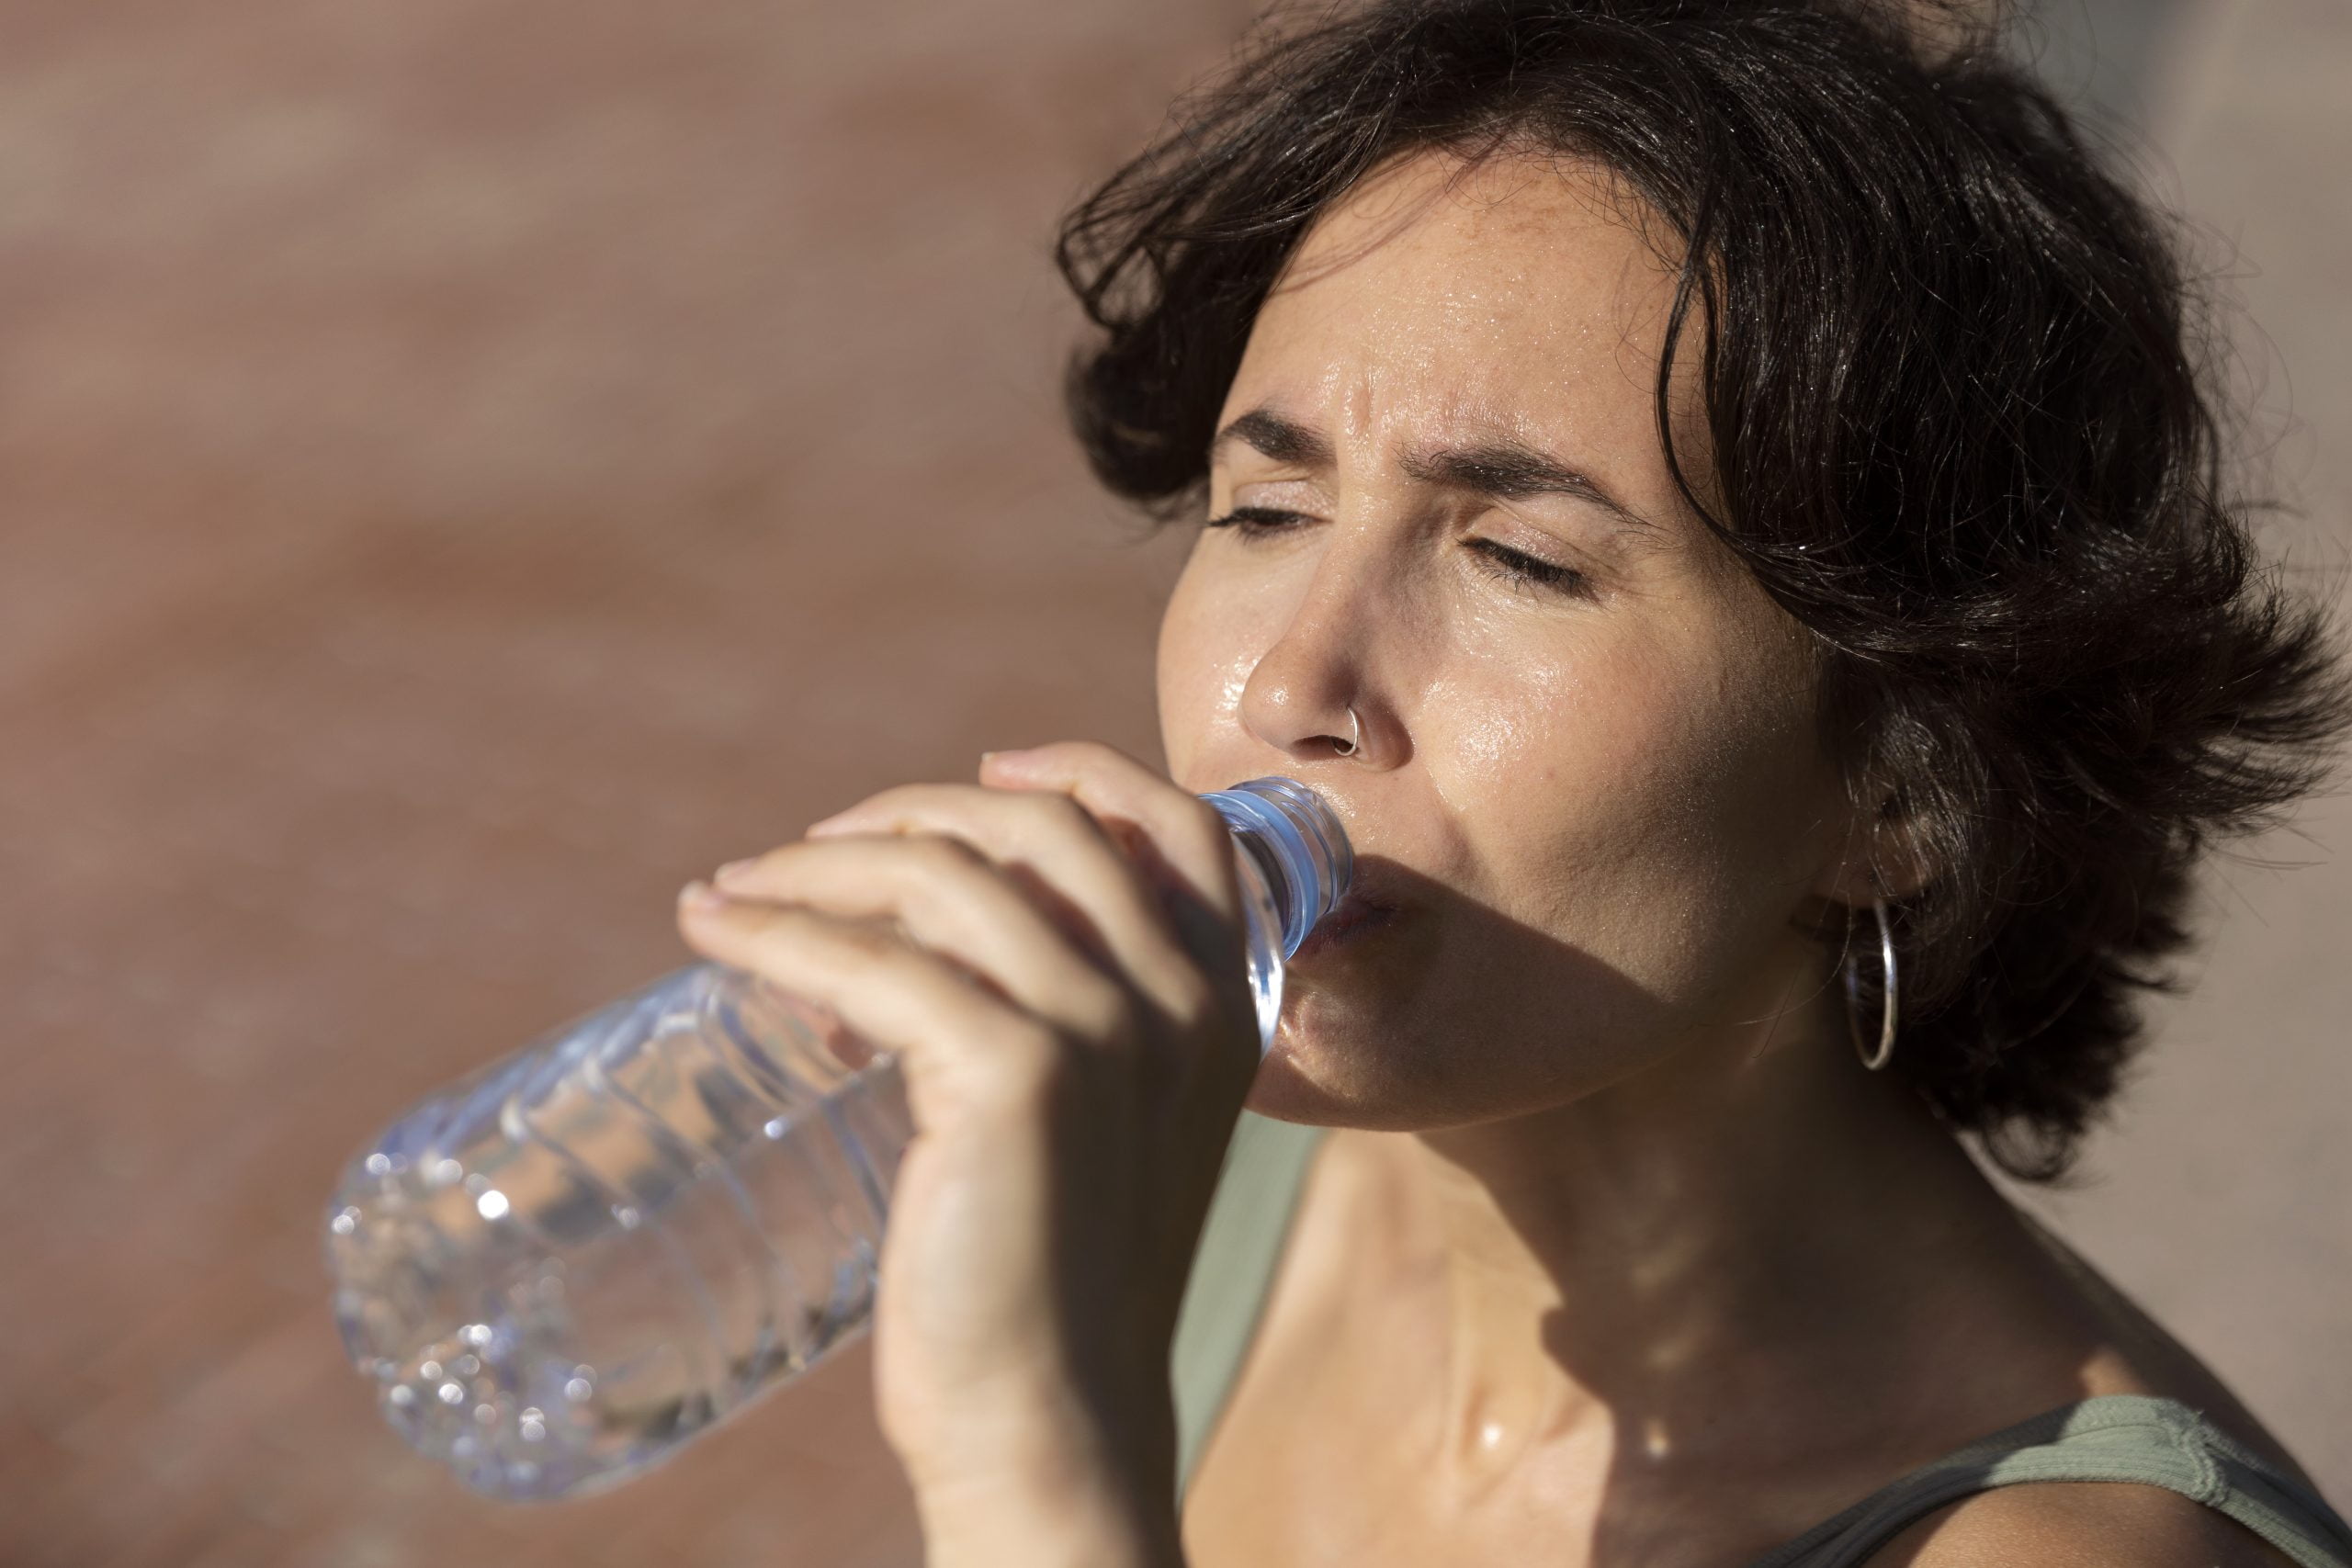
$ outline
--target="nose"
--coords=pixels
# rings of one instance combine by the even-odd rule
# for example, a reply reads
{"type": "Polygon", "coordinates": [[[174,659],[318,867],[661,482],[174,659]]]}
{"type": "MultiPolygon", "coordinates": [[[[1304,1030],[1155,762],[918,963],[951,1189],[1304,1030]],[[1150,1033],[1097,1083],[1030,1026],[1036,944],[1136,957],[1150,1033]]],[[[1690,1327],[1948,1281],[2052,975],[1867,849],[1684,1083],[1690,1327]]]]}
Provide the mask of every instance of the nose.
{"type": "Polygon", "coordinates": [[[1377,766],[1392,766],[1401,741],[1391,705],[1383,699],[1367,660],[1373,620],[1363,612],[1361,595],[1339,581],[1345,570],[1328,550],[1282,636],[1261,656],[1244,686],[1238,707],[1240,720],[1252,735],[1299,761],[1349,759],[1377,766]]]}

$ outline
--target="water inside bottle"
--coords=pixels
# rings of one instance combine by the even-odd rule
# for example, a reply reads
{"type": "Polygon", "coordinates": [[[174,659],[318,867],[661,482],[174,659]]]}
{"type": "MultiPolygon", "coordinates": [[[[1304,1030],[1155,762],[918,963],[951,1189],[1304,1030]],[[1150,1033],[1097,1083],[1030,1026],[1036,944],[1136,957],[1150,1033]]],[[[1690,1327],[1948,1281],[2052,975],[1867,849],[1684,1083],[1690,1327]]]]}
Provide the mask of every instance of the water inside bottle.
{"type": "Polygon", "coordinates": [[[582,1021],[416,1110],[355,1166],[330,1221],[339,1320],[355,1363],[373,1373],[385,1414],[414,1445],[450,1464],[479,1489],[503,1496],[565,1495],[630,1472],[775,1381],[804,1368],[868,1325],[888,1181],[911,1130],[897,1070],[888,1056],[854,1074],[821,1043],[839,1027],[827,1012],[732,972],[697,965],[582,1021]],[[786,1043],[783,1061],[757,1042],[786,1043]]]}

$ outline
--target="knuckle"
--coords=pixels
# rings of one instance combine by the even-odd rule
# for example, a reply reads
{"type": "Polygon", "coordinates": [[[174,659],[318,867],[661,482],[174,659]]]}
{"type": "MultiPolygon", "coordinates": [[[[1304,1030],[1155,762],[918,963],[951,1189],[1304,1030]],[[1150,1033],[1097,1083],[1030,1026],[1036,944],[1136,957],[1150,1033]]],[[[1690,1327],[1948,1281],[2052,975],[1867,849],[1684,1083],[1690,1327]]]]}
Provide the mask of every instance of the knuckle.
{"type": "Polygon", "coordinates": [[[993,1095],[1005,1106],[1033,1107],[1056,1098],[1069,1074],[1066,1045],[1057,1033],[1041,1023],[1009,1019],[989,1043],[991,1069],[986,1076],[993,1095]]]}
{"type": "Polygon", "coordinates": [[[883,967],[899,955],[900,945],[889,931],[874,922],[840,919],[809,908],[789,908],[779,909],[768,927],[774,941],[795,945],[822,947],[827,960],[865,973],[883,967]]]}
{"type": "Polygon", "coordinates": [[[1172,1017],[1188,1032],[1222,1022],[1227,1015],[1227,1003],[1203,975],[1187,970],[1168,985],[1166,1004],[1172,1017]]]}
{"type": "Polygon", "coordinates": [[[953,835],[927,834],[907,840],[909,853],[919,869],[928,874],[939,876],[956,876],[987,863],[987,857],[970,843],[953,835]]]}
{"type": "Polygon", "coordinates": [[[1090,1039],[1111,1046],[1131,1043],[1136,1036],[1138,1020],[1136,1000],[1127,988],[1107,978],[1096,978],[1081,983],[1069,1006],[1074,1020],[1090,1039]]]}
{"type": "Polygon", "coordinates": [[[1061,830],[1072,827],[1092,827],[1095,818],[1073,796],[1057,790],[1025,791],[1016,798],[1013,808],[1033,818],[1039,827],[1048,830],[1061,830]]]}
{"type": "Polygon", "coordinates": [[[869,796],[865,804],[876,807],[908,807],[919,805],[931,797],[937,786],[928,783],[917,781],[902,783],[888,786],[869,796]]]}
{"type": "Polygon", "coordinates": [[[1187,803],[1184,820],[1185,830],[1204,856],[1221,866],[1229,856],[1228,847],[1232,840],[1232,832],[1222,815],[1215,806],[1195,796],[1187,803]]]}

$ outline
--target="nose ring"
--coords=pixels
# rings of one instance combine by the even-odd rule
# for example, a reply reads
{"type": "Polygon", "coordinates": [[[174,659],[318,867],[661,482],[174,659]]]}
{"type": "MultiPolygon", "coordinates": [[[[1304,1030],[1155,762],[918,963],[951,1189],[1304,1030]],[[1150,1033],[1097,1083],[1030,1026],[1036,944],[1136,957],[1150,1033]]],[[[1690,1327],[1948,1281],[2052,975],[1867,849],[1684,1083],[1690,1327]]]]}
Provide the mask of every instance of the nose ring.
{"type": "Polygon", "coordinates": [[[1351,724],[1351,736],[1345,742],[1337,744],[1335,748],[1340,755],[1349,756],[1355,754],[1360,743],[1360,723],[1351,704],[1347,710],[1351,724]]]}

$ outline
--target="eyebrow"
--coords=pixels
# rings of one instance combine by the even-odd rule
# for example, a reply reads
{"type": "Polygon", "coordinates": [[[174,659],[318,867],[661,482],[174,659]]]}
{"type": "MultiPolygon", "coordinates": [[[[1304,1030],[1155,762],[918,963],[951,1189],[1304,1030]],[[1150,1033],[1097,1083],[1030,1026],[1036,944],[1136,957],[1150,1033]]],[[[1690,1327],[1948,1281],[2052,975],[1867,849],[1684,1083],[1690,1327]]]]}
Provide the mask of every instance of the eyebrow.
{"type": "MultiPolygon", "coordinates": [[[[1632,511],[1587,474],[1530,446],[1507,439],[1408,451],[1398,462],[1407,476],[1422,482],[1507,500],[1558,494],[1595,504],[1626,525],[1653,532],[1656,525],[1632,511]]],[[[1229,444],[1238,442],[1274,461],[1312,468],[1332,468],[1335,455],[1331,443],[1318,432],[1261,407],[1242,414],[1217,432],[1209,447],[1212,459],[1229,444]]]]}

